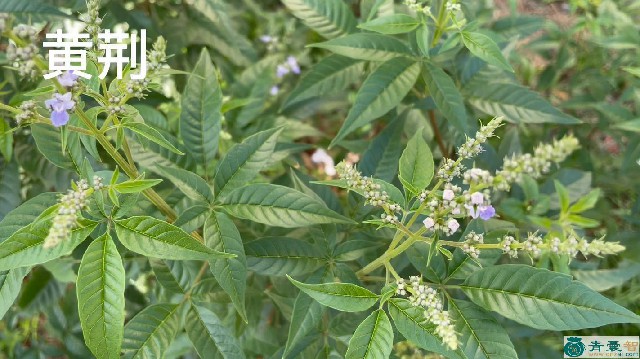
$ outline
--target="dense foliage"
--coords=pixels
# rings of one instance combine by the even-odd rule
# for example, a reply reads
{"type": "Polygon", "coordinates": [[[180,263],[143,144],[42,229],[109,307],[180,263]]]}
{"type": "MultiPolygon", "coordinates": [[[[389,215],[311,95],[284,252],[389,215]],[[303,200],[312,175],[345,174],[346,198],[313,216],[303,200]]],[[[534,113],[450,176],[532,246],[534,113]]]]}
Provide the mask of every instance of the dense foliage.
{"type": "Polygon", "coordinates": [[[557,3],[420,0],[130,0],[1,0],[0,5],[0,52],[2,95],[0,131],[0,356],[23,358],[162,358],[390,358],[548,358],[561,356],[563,335],[634,335],[639,332],[640,264],[638,260],[640,125],[640,6],[632,0],[573,1],[557,3]],[[127,65],[121,78],[103,65],[100,35],[107,29],[140,34],[146,29],[147,71],[127,65]],[[86,78],[70,70],[45,79],[52,64],[45,34],[74,27],[88,34],[86,78]]]}

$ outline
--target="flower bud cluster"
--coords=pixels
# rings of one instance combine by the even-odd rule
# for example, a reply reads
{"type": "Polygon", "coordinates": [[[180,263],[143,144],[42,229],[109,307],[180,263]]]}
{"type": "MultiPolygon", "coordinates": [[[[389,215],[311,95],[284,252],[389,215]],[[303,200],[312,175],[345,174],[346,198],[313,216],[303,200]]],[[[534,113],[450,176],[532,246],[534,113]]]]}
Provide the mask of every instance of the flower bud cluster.
{"type": "Polygon", "coordinates": [[[114,115],[121,114],[125,111],[124,106],[120,105],[121,100],[122,102],[122,97],[120,96],[109,96],[109,105],[107,106],[107,110],[109,114],[114,115]]]}
{"type": "Polygon", "coordinates": [[[31,26],[23,24],[19,24],[13,28],[13,32],[14,34],[22,39],[28,40],[32,42],[36,41],[38,37],[38,30],[35,28],[31,26]]]}
{"type": "MultiPolygon", "coordinates": [[[[140,79],[129,79],[126,85],[126,89],[127,93],[140,99],[143,98],[148,90],[151,83],[151,79],[157,72],[157,71],[165,66],[166,58],[166,41],[163,37],[159,37],[154,44],[152,50],[148,52],[148,68],[147,77],[140,79]]],[[[145,42],[145,39],[141,40],[145,42]]]]}
{"type": "Polygon", "coordinates": [[[29,43],[19,47],[12,43],[10,43],[7,48],[6,53],[7,59],[18,72],[21,77],[29,79],[35,79],[38,75],[39,71],[34,59],[39,53],[38,47],[34,43],[29,43]]]}
{"type": "Polygon", "coordinates": [[[543,242],[543,238],[536,233],[529,233],[526,239],[523,244],[523,249],[529,253],[530,253],[532,257],[536,258],[540,256],[541,252],[540,246],[541,246],[543,242]]]}
{"type": "Polygon", "coordinates": [[[17,108],[22,111],[14,117],[16,121],[18,126],[33,119],[37,116],[36,107],[36,103],[30,100],[29,101],[25,101],[17,108]]]}
{"type": "Polygon", "coordinates": [[[362,193],[366,201],[365,203],[373,206],[382,208],[386,211],[381,216],[382,221],[386,223],[398,223],[399,219],[396,213],[401,212],[402,207],[392,201],[386,191],[381,190],[381,185],[374,182],[372,178],[366,176],[362,176],[360,172],[352,165],[345,162],[340,162],[336,167],[336,171],[340,179],[345,180],[348,188],[356,190],[362,193]]]}
{"type": "Polygon", "coordinates": [[[484,188],[485,187],[490,186],[493,181],[493,177],[490,172],[482,169],[476,168],[472,168],[464,172],[463,177],[463,183],[468,185],[471,187],[480,187],[484,188]]]}
{"type": "Polygon", "coordinates": [[[103,178],[96,175],[94,175],[92,179],[93,185],[93,189],[96,191],[102,190],[105,186],[103,183],[103,178]]]}
{"type": "Polygon", "coordinates": [[[461,6],[459,3],[455,3],[451,1],[448,1],[446,5],[446,10],[450,12],[461,11],[461,6]]]}
{"type": "MultiPolygon", "coordinates": [[[[287,59],[276,67],[276,77],[281,80],[286,74],[292,73],[298,75],[302,72],[296,58],[293,56],[288,56],[287,59]]],[[[274,85],[270,90],[270,94],[275,97],[279,93],[280,89],[278,85],[274,85]]]]}
{"type": "Polygon", "coordinates": [[[443,304],[435,289],[421,283],[421,278],[413,275],[410,279],[410,288],[408,288],[404,280],[400,278],[397,282],[397,288],[396,293],[403,296],[409,293],[410,295],[408,299],[413,306],[422,307],[424,311],[425,318],[436,326],[435,333],[442,338],[444,344],[454,351],[458,347],[458,342],[453,323],[450,318],[448,311],[443,310],[443,304]]]}
{"type": "Polygon", "coordinates": [[[573,258],[580,252],[585,256],[590,255],[600,256],[601,255],[617,254],[626,248],[617,242],[606,242],[600,239],[589,242],[585,238],[579,239],[572,235],[569,235],[565,241],[561,241],[559,237],[553,237],[549,244],[549,249],[552,253],[566,255],[573,258]]]}
{"type": "Polygon", "coordinates": [[[426,15],[430,15],[431,11],[429,6],[430,5],[419,2],[419,0],[405,0],[404,2],[407,7],[411,10],[417,13],[423,13],[426,15]]]}
{"type": "Polygon", "coordinates": [[[467,254],[474,259],[478,259],[480,254],[480,250],[474,244],[480,244],[484,243],[484,238],[482,234],[478,234],[472,231],[465,236],[465,241],[462,247],[463,252],[467,254]]]}
{"type": "Polygon", "coordinates": [[[534,178],[538,178],[549,171],[552,163],[558,163],[562,161],[579,147],[578,139],[571,135],[568,135],[559,140],[555,140],[552,144],[541,144],[534,150],[534,154],[526,153],[528,154],[515,155],[510,158],[505,158],[503,168],[497,172],[494,181],[494,186],[499,189],[505,191],[509,190],[511,184],[520,180],[524,173],[534,178]]]}
{"type": "Polygon", "coordinates": [[[93,40],[94,45],[97,49],[98,39],[98,35],[100,32],[100,27],[102,23],[102,20],[99,16],[100,0],[87,0],[87,13],[80,15],[80,20],[84,21],[86,25],[85,32],[88,33],[93,40]]]}
{"type": "Polygon", "coordinates": [[[87,206],[90,193],[90,187],[86,179],[82,179],[75,184],[74,189],[70,189],[67,194],[63,195],[59,200],[59,204],[58,211],[53,220],[52,226],[43,244],[43,248],[51,248],[56,246],[71,235],[72,230],[76,228],[81,211],[87,206]]]}
{"type": "Polygon", "coordinates": [[[501,243],[503,252],[509,255],[510,257],[517,258],[518,254],[518,251],[519,243],[514,237],[510,235],[506,235],[501,243]]]}
{"type": "Polygon", "coordinates": [[[445,158],[441,164],[440,168],[438,169],[437,176],[448,182],[452,181],[456,177],[460,176],[463,170],[464,170],[464,166],[449,158],[445,158]]]}
{"type": "Polygon", "coordinates": [[[494,118],[494,119],[487,123],[487,125],[482,125],[480,129],[476,133],[475,138],[468,138],[463,145],[459,147],[457,152],[459,157],[465,159],[471,158],[477,155],[482,152],[482,144],[486,142],[489,138],[493,136],[495,131],[502,123],[502,118],[494,118]]]}

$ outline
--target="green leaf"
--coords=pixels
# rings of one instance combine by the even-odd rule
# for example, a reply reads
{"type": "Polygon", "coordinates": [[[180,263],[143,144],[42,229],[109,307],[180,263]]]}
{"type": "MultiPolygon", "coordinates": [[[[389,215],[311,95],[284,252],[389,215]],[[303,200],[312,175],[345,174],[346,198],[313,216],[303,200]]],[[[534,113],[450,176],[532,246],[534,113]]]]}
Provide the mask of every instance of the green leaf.
{"type": "Polygon", "coordinates": [[[41,220],[32,224],[17,231],[6,240],[0,244],[0,270],[7,270],[20,267],[32,266],[38,264],[44,263],[70,253],[77,246],[94,230],[98,223],[88,220],[79,220],[79,226],[72,231],[71,237],[64,240],[58,245],[52,248],[43,248],[44,241],[48,234],[52,224],[51,220],[41,220]]]}
{"type": "Polygon", "coordinates": [[[334,145],[344,138],[348,134],[378,118],[385,114],[398,105],[411,89],[415,83],[420,73],[420,64],[408,58],[394,58],[382,64],[371,73],[371,74],[365,81],[358,92],[354,105],[349,112],[347,118],[336,136],[331,142],[330,147],[334,145]]]}
{"type": "Polygon", "coordinates": [[[405,338],[420,348],[438,353],[444,355],[449,358],[457,358],[462,357],[456,352],[454,352],[444,346],[441,339],[435,333],[436,326],[428,321],[425,316],[425,310],[421,307],[416,307],[407,300],[400,298],[392,298],[387,302],[389,313],[392,318],[397,329],[405,338]]]}
{"type": "Polygon", "coordinates": [[[421,24],[418,20],[411,16],[404,14],[396,14],[382,17],[357,25],[359,28],[383,34],[398,34],[410,32],[417,28],[421,24]]]}
{"type": "Polygon", "coordinates": [[[400,158],[399,167],[399,179],[408,190],[415,194],[419,193],[429,185],[434,175],[434,162],[432,153],[428,145],[422,135],[422,131],[418,131],[409,141],[400,158]]]}
{"type": "Polygon", "coordinates": [[[149,257],[178,260],[207,260],[215,258],[230,258],[230,254],[218,252],[210,248],[199,242],[181,229],[164,221],[150,217],[144,216],[137,216],[115,221],[115,227],[118,238],[123,245],[128,249],[132,251],[149,257]]]}
{"type": "Polygon", "coordinates": [[[30,272],[30,268],[26,267],[17,268],[6,271],[0,271],[0,321],[5,314],[11,307],[20,292],[24,277],[30,272]]]}
{"type": "Polygon", "coordinates": [[[507,264],[485,268],[470,275],[461,288],[473,302],[489,310],[495,311],[508,318],[528,326],[539,329],[564,330],[591,328],[614,323],[640,323],[640,317],[580,283],[565,275],[524,265],[511,265],[507,264]]]}
{"type": "Polygon", "coordinates": [[[165,260],[154,258],[149,258],[149,262],[158,282],[167,290],[173,293],[186,293],[190,288],[197,273],[201,266],[201,261],[179,261],[165,260]]]}
{"type": "Polygon", "coordinates": [[[60,132],[58,129],[50,125],[37,123],[31,125],[31,132],[37,147],[44,157],[56,166],[78,172],[83,159],[82,151],[78,134],[76,133],[69,133],[67,139],[67,143],[65,148],[62,147],[60,132]]]}
{"type": "Polygon", "coordinates": [[[297,17],[303,21],[306,25],[326,38],[335,38],[353,32],[356,27],[356,21],[355,17],[346,4],[341,0],[282,0],[285,6],[297,17]]]}
{"type": "Polygon", "coordinates": [[[234,145],[220,162],[214,180],[217,198],[223,198],[228,195],[231,191],[246,184],[255,178],[262,169],[270,163],[269,159],[273,154],[278,137],[282,129],[271,129],[254,134],[247,138],[242,143],[234,145]]]}
{"type": "Polygon", "coordinates": [[[187,315],[185,328],[188,336],[197,352],[201,358],[216,358],[220,357],[226,359],[245,358],[242,347],[231,331],[224,326],[214,312],[202,306],[192,304],[187,315]]]}
{"type": "Polygon", "coordinates": [[[364,69],[364,62],[337,55],[331,55],[323,58],[309,70],[305,74],[301,79],[294,90],[293,89],[284,104],[283,110],[297,103],[315,97],[323,96],[329,93],[334,93],[342,90],[359,79],[364,69]]]}
{"type": "Polygon", "coordinates": [[[77,290],[78,304],[78,313],[82,327],[85,344],[97,358],[119,358],[122,341],[125,315],[125,272],[121,258],[116,246],[109,234],[105,234],[92,242],[84,253],[78,272],[77,290]]]}
{"type": "Polygon", "coordinates": [[[10,211],[19,206],[22,201],[21,189],[20,170],[19,166],[15,161],[7,162],[0,159],[0,203],[3,203],[0,207],[0,220],[2,220],[10,211]]]}
{"type": "Polygon", "coordinates": [[[636,119],[635,119],[615,124],[613,127],[614,128],[620,129],[625,131],[636,132],[636,133],[640,132],[640,118],[636,119]]]}
{"type": "Polygon", "coordinates": [[[211,270],[219,284],[230,297],[236,309],[245,322],[247,322],[245,303],[245,299],[247,272],[247,261],[241,236],[237,228],[231,219],[225,214],[216,212],[212,212],[207,219],[204,225],[204,239],[207,246],[215,250],[236,255],[236,258],[226,258],[210,261],[210,266],[211,270]]]}
{"type": "Polygon", "coordinates": [[[149,358],[147,359],[161,358],[170,345],[179,330],[180,318],[177,304],[154,304],[144,309],[130,320],[124,328],[124,337],[122,347],[123,354],[122,359],[134,359],[149,358]]]}
{"type": "Polygon", "coordinates": [[[475,108],[487,114],[495,116],[504,116],[505,119],[513,123],[543,123],[566,124],[579,124],[579,120],[563,113],[557,109],[550,103],[538,94],[518,84],[506,83],[494,83],[483,81],[473,81],[468,85],[463,88],[467,101],[475,108]]]}
{"type": "MultiPolygon", "coordinates": [[[[129,146],[134,160],[142,166],[153,170],[157,165],[161,165],[169,167],[177,167],[190,170],[195,168],[195,164],[190,156],[183,156],[175,153],[152,142],[150,142],[144,146],[136,141],[130,141],[129,146]]],[[[165,132],[163,136],[168,139],[171,143],[177,143],[177,139],[165,132]]],[[[179,148],[186,150],[180,144],[179,148]]]]}
{"type": "Polygon", "coordinates": [[[345,359],[369,359],[388,358],[391,352],[393,345],[393,330],[390,322],[386,314],[381,308],[372,313],[358,326],[349,342],[348,349],[345,355],[345,359]]]}
{"type": "Polygon", "coordinates": [[[487,312],[482,308],[470,302],[451,298],[448,302],[452,321],[454,322],[455,328],[461,348],[467,358],[481,358],[492,359],[502,358],[509,359],[518,357],[513,345],[506,330],[487,312]]]}
{"type": "Polygon", "coordinates": [[[42,2],[36,1],[8,0],[10,1],[4,1],[0,3],[0,13],[32,14],[41,14],[49,16],[56,16],[60,17],[71,18],[70,16],[65,13],[61,11],[56,7],[42,2]]]}
{"type": "Polygon", "coordinates": [[[247,262],[249,269],[259,274],[278,276],[282,276],[286,274],[296,276],[303,275],[312,272],[327,262],[322,253],[316,248],[308,243],[301,240],[284,237],[267,237],[246,243],[245,248],[247,256],[247,262]]]}
{"type": "Polygon", "coordinates": [[[582,270],[578,270],[572,271],[572,275],[578,280],[592,289],[601,292],[623,285],[624,283],[637,276],[640,275],[640,264],[629,261],[624,261],[619,264],[618,268],[610,269],[582,270]]]}
{"type": "Polygon", "coordinates": [[[464,45],[468,48],[471,53],[490,64],[511,72],[515,71],[504,57],[497,44],[489,37],[481,33],[465,31],[461,31],[461,35],[464,45]]]}
{"type": "Polygon", "coordinates": [[[5,161],[10,161],[13,156],[13,131],[7,121],[1,118],[0,119],[0,155],[3,156],[5,161]]]}
{"type": "Polygon", "coordinates": [[[212,203],[214,199],[214,195],[210,187],[205,180],[193,172],[183,169],[159,165],[154,168],[154,171],[170,180],[177,188],[190,198],[197,201],[212,203]]]}
{"type": "Polygon", "coordinates": [[[378,34],[362,33],[355,33],[335,39],[320,43],[313,44],[308,46],[314,47],[323,48],[333,52],[336,54],[355,59],[371,61],[387,61],[396,57],[409,57],[414,56],[406,44],[392,37],[378,34]]]}
{"type": "Polygon", "coordinates": [[[194,158],[196,163],[203,168],[205,176],[213,176],[215,156],[218,150],[218,144],[221,128],[222,112],[222,94],[218,81],[215,67],[213,65],[207,49],[203,48],[192,74],[189,78],[182,97],[182,109],[180,117],[180,133],[189,154],[194,158]]]}
{"type": "Polygon", "coordinates": [[[301,344],[304,344],[304,340],[315,331],[317,331],[324,315],[325,307],[306,294],[300,293],[296,299],[294,305],[283,357],[287,357],[287,354],[290,354],[292,350],[301,344]]]}
{"type": "Polygon", "coordinates": [[[150,188],[162,182],[162,180],[158,179],[132,179],[134,180],[129,180],[113,185],[113,189],[120,193],[138,193],[150,188]]]}
{"type": "Polygon", "coordinates": [[[586,195],[582,197],[572,205],[568,208],[570,213],[580,213],[593,208],[597,202],[599,198],[601,193],[601,189],[593,189],[586,195]]]}
{"type": "Polygon", "coordinates": [[[335,223],[351,224],[353,221],[327,208],[324,203],[310,196],[287,187],[269,184],[255,184],[238,189],[225,198],[222,209],[236,217],[251,220],[255,222],[276,226],[290,228],[307,226],[312,224],[335,223]]]}
{"type": "Polygon", "coordinates": [[[342,311],[349,312],[357,312],[366,310],[375,304],[378,300],[379,296],[365,288],[349,283],[335,283],[313,284],[307,284],[299,282],[287,276],[292,283],[302,291],[323,305],[342,311]]]}
{"type": "Polygon", "coordinates": [[[554,179],[554,184],[560,203],[560,208],[563,214],[568,212],[568,210],[570,202],[569,194],[566,187],[562,185],[563,184],[559,181],[554,179]]]}
{"type": "Polygon", "coordinates": [[[398,170],[398,159],[403,151],[401,139],[404,122],[398,118],[390,123],[381,131],[379,135],[372,140],[363,155],[361,160],[358,164],[358,168],[364,175],[390,182],[397,176],[398,170]]]}
{"type": "Polygon", "coordinates": [[[131,130],[137,134],[142,136],[147,139],[162,147],[167,149],[174,153],[181,155],[185,154],[177,148],[162,135],[159,131],[148,125],[144,123],[138,122],[134,122],[130,121],[128,122],[123,122],[122,125],[124,127],[131,130]]]}
{"type": "Polygon", "coordinates": [[[430,94],[434,101],[437,107],[446,119],[450,121],[453,126],[460,132],[469,134],[470,127],[467,121],[467,116],[463,98],[450,76],[445,73],[442,69],[430,62],[424,62],[422,75],[430,94]]]}
{"type": "Polygon", "coordinates": [[[7,239],[16,232],[22,228],[30,225],[45,211],[56,204],[58,200],[58,193],[49,192],[45,193],[42,193],[30,199],[8,213],[0,222],[0,243],[7,239]]]}

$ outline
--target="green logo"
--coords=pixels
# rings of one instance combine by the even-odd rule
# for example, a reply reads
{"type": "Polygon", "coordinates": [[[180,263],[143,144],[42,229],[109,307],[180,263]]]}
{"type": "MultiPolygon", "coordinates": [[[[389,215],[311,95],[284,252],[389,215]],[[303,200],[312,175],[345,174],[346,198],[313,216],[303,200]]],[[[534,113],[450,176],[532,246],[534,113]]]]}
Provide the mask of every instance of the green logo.
{"type": "Polygon", "coordinates": [[[564,346],[564,352],[567,356],[572,357],[578,357],[582,355],[586,349],[584,344],[582,342],[582,338],[576,337],[570,337],[566,339],[568,341],[564,346]]]}

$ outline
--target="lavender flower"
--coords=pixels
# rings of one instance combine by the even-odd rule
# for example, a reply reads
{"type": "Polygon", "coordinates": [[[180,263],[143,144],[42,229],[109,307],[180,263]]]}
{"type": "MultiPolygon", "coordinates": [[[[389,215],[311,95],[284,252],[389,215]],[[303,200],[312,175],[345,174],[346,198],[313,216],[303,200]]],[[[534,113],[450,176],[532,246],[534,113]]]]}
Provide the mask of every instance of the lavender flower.
{"type": "Polygon", "coordinates": [[[75,105],[75,101],[72,100],[72,94],[68,92],[64,94],[54,93],[53,98],[45,101],[45,106],[52,111],[51,116],[51,121],[55,127],[59,127],[65,125],[69,119],[69,115],[67,111],[73,109],[75,105]]]}
{"type": "Polygon", "coordinates": [[[290,72],[290,69],[287,67],[283,65],[278,65],[276,71],[276,75],[278,78],[282,78],[290,72]]]}
{"type": "Polygon", "coordinates": [[[489,205],[487,206],[480,206],[478,209],[478,215],[481,219],[486,221],[490,219],[496,215],[496,212],[493,206],[489,205]]]}
{"type": "Polygon", "coordinates": [[[68,88],[72,87],[76,84],[78,76],[78,75],[73,74],[73,70],[72,70],[60,75],[59,75],[57,79],[60,84],[61,85],[68,88]]]}
{"type": "Polygon", "coordinates": [[[279,92],[279,87],[277,85],[273,85],[275,86],[271,87],[270,92],[271,96],[276,96],[279,92]]]}
{"type": "Polygon", "coordinates": [[[272,36],[268,35],[263,35],[259,37],[260,41],[264,43],[269,43],[273,41],[275,39],[272,36]]]}
{"type": "Polygon", "coordinates": [[[292,56],[289,56],[287,59],[287,64],[292,72],[295,74],[300,74],[301,72],[299,65],[297,62],[296,58],[292,56]]]}

